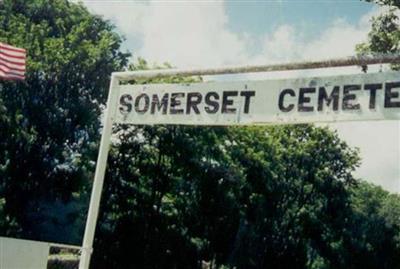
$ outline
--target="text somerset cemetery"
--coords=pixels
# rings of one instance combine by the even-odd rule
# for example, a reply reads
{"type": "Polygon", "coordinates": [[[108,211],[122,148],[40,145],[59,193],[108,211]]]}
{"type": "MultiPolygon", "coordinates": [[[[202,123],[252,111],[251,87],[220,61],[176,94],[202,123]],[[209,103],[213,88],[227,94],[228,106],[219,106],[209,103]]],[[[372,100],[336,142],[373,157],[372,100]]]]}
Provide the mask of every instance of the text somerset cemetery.
{"type": "MultiPolygon", "coordinates": [[[[160,113],[165,114],[200,114],[200,104],[204,103],[204,113],[214,114],[219,113],[225,114],[236,113],[237,110],[235,102],[243,103],[243,113],[248,114],[250,106],[250,100],[256,95],[255,91],[223,91],[221,96],[216,92],[212,91],[207,93],[195,92],[181,92],[165,93],[161,96],[157,94],[149,95],[145,93],[141,93],[135,97],[129,94],[125,94],[120,97],[120,109],[121,114],[130,113],[134,111],[139,114],[149,113],[154,114],[160,113]]],[[[330,106],[333,111],[344,110],[356,110],[361,109],[360,103],[357,102],[357,91],[363,90],[369,92],[369,109],[375,109],[376,105],[376,94],[378,90],[384,89],[384,108],[400,107],[399,94],[395,89],[400,88],[400,82],[383,83],[359,85],[351,85],[335,86],[330,90],[325,87],[303,87],[298,90],[298,96],[296,96],[296,91],[292,89],[285,89],[280,92],[278,102],[279,109],[283,112],[290,112],[296,107],[299,112],[311,112],[315,110],[322,111],[330,106]],[[311,103],[312,95],[317,95],[317,102],[311,103]],[[342,104],[340,109],[339,103],[342,104]]]]}
{"type": "MultiPolygon", "coordinates": [[[[392,112],[399,113],[396,108],[400,108],[400,77],[398,73],[385,74],[359,75],[361,79],[363,76],[366,80],[354,79],[350,81],[337,77],[317,79],[307,79],[287,81],[280,80],[241,82],[221,82],[177,85],[173,88],[168,84],[145,85],[141,88],[133,86],[120,86],[120,93],[118,101],[118,112],[121,122],[130,121],[135,118],[140,119],[147,115],[167,117],[172,123],[175,115],[178,124],[183,123],[179,120],[186,116],[193,119],[203,116],[211,116],[226,120],[246,124],[249,120],[253,122],[262,121],[266,116],[275,117],[285,120],[285,116],[311,113],[322,116],[333,115],[337,113],[379,113],[382,117],[391,116],[389,110],[395,108],[392,112]]],[[[218,122],[224,125],[224,120],[218,122]]]]}

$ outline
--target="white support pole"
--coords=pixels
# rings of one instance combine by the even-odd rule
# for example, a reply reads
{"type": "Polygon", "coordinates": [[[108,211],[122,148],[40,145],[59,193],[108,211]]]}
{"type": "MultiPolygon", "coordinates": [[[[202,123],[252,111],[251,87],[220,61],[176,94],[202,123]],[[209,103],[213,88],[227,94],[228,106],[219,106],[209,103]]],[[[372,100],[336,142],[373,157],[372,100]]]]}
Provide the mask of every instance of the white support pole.
{"type": "Polygon", "coordinates": [[[398,184],[398,188],[397,193],[400,194],[400,120],[397,121],[398,129],[397,127],[398,133],[398,145],[397,149],[398,155],[398,161],[397,159],[398,165],[398,173],[397,178],[399,179],[398,184]]]}
{"type": "Polygon", "coordinates": [[[107,107],[104,116],[104,122],[100,145],[96,167],[90,202],[84,236],[79,265],[79,269],[89,269],[90,260],[93,249],[93,244],[95,231],[99,209],[101,196],[106,168],[112,130],[113,120],[115,114],[116,102],[115,98],[118,96],[113,91],[119,83],[118,78],[112,74],[108,95],[107,107]]]}

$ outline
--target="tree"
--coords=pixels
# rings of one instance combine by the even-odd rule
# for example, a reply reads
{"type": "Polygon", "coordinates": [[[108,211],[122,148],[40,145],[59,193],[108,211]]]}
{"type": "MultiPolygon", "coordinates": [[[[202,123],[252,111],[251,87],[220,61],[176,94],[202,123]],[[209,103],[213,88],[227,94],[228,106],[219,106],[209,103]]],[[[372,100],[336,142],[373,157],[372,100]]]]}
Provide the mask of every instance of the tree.
{"type": "Polygon", "coordinates": [[[346,190],[356,183],[351,174],[358,162],[357,152],[352,150],[333,133],[328,130],[305,125],[268,128],[255,128],[251,131],[243,130],[243,136],[235,140],[237,145],[235,150],[244,170],[247,193],[244,211],[246,215],[238,232],[239,239],[234,254],[238,268],[337,268],[343,267],[340,248],[350,210],[349,196],[346,190]],[[316,263],[321,264],[316,267],[316,263]]]}
{"type": "MultiPolygon", "coordinates": [[[[9,146],[7,143],[8,139],[13,136],[20,136],[21,139],[25,135],[22,133],[18,133],[18,128],[17,128],[11,124],[11,120],[7,114],[7,109],[0,98],[0,124],[1,128],[0,137],[0,179],[5,177],[10,164],[9,159],[9,146]]],[[[5,189],[6,189],[5,182],[1,181],[0,184],[0,229],[3,235],[15,234],[18,230],[18,225],[13,217],[6,213],[5,208],[4,210],[6,200],[3,197],[5,189]]]]}
{"type": "Polygon", "coordinates": [[[396,0],[367,0],[367,2],[374,2],[380,5],[384,5],[389,7],[387,12],[373,18],[372,21],[372,27],[369,33],[367,42],[358,45],[357,48],[358,52],[364,54],[383,54],[390,53],[394,54],[400,52],[400,31],[399,22],[398,11],[400,7],[400,1],[396,0]]]}
{"type": "Polygon", "coordinates": [[[350,226],[347,230],[349,234],[344,244],[348,249],[344,252],[348,260],[346,268],[399,268],[400,266],[400,207],[400,197],[396,194],[391,194],[380,187],[364,182],[360,182],[357,187],[351,189],[351,198],[352,214],[349,222],[350,226]]]}
{"type": "MultiPolygon", "coordinates": [[[[354,212],[353,219],[351,247],[353,251],[349,252],[350,258],[356,262],[354,268],[396,268],[400,267],[399,255],[400,249],[399,244],[400,228],[399,196],[394,194],[390,194],[378,187],[363,182],[358,188],[353,190],[352,201],[354,212]]],[[[387,12],[373,18],[371,30],[368,35],[368,40],[364,43],[358,45],[357,49],[360,53],[367,54],[398,54],[400,51],[400,29],[398,13],[400,6],[400,1],[396,0],[367,0],[367,2],[373,2],[388,7],[387,12]]],[[[393,65],[392,69],[398,69],[399,65],[393,65]]]]}
{"type": "Polygon", "coordinates": [[[399,8],[400,6],[400,1],[396,0],[364,0],[367,2],[372,2],[376,3],[380,5],[385,5],[391,7],[395,7],[399,8]]]}
{"type": "MultiPolygon", "coordinates": [[[[65,0],[37,0],[33,1],[13,0],[0,1],[0,41],[27,49],[27,79],[23,82],[1,81],[2,90],[0,94],[10,125],[17,128],[16,132],[24,135],[4,135],[2,153],[7,152],[6,160],[7,164],[1,176],[1,185],[5,187],[0,193],[5,213],[13,218],[21,228],[21,233],[13,236],[46,240],[80,243],[82,235],[82,222],[75,232],[69,229],[82,219],[83,204],[87,204],[86,191],[90,186],[99,136],[101,107],[105,102],[110,75],[112,71],[120,70],[126,65],[129,54],[121,53],[119,49],[122,39],[114,30],[112,25],[98,16],[92,15],[80,4],[75,4],[65,0]]],[[[0,122],[3,131],[4,122],[0,122]]]]}

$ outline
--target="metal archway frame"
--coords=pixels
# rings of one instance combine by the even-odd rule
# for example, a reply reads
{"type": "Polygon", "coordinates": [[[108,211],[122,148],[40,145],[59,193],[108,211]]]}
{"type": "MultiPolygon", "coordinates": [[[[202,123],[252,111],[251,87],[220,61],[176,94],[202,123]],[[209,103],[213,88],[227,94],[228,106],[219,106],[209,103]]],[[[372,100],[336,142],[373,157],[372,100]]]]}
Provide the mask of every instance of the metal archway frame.
{"type": "Polygon", "coordinates": [[[364,56],[314,61],[297,62],[266,65],[229,67],[219,68],[195,69],[162,69],[141,71],[119,72],[112,73],[108,96],[107,104],[103,120],[104,121],[99,151],[97,161],[86,225],[80,259],[79,269],[88,269],[93,248],[93,244],[101,197],[103,186],[112,131],[117,103],[117,94],[113,91],[123,82],[138,79],[146,79],[176,76],[194,76],[211,75],[232,74],[297,70],[353,66],[364,66],[376,64],[400,64],[400,55],[383,55],[381,56],[364,56]]]}

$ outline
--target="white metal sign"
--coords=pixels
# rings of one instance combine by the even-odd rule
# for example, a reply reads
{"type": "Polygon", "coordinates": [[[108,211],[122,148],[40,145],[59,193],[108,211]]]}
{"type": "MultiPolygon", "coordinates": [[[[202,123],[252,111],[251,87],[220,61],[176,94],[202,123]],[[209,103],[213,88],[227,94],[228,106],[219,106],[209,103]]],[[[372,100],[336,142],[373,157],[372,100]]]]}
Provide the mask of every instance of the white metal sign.
{"type": "Polygon", "coordinates": [[[116,123],[143,124],[174,124],[197,125],[236,125],[259,124],[301,123],[344,121],[400,119],[400,72],[395,72],[383,73],[365,74],[316,78],[310,78],[237,82],[218,82],[183,84],[121,85],[111,91],[118,95],[115,119],[116,123]]]}
{"type": "Polygon", "coordinates": [[[47,268],[47,266],[49,251],[50,246],[49,243],[25,240],[10,238],[0,237],[0,269],[43,269],[47,268]]]}

